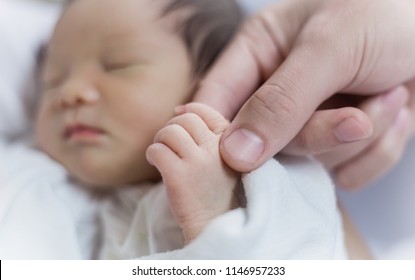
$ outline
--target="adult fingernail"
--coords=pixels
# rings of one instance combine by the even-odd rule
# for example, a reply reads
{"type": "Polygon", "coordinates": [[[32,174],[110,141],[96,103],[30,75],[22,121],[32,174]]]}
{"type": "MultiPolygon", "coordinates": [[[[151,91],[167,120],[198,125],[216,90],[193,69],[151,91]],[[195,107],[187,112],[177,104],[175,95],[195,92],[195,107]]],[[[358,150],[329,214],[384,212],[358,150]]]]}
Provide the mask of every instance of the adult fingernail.
{"type": "Polygon", "coordinates": [[[244,129],[238,129],[229,136],[224,140],[223,146],[225,150],[234,160],[242,163],[253,164],[257,162],[261,156],[264,151],[265,147],[263,140],[254,133],[248,130],[244,129]]]}
{"type": "Polygon", "coordinates": [[[355,118],[351,117],[347,118],[338,125],[335,130],[335,135],[339,141],[346,142],[346,143],[353,142],[365,139],[369,137],[371,133],[363,128],[361,124],[355,118]]]}

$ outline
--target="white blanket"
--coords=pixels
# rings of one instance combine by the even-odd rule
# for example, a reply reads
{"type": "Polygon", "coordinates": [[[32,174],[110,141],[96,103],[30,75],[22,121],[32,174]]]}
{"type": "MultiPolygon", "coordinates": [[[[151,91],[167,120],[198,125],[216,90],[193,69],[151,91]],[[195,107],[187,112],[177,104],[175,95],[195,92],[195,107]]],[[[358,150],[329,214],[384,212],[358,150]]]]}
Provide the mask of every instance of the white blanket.
{"type": "Polygon", "coordinates": [[[94,257],[94,251],[97,245],[97,203],[90,194],[70,183],[67,178],[67,173],[63,168],[41,152],[20,143],[9,144],[0,140],[0,259],[90,259],[94,257]]]}

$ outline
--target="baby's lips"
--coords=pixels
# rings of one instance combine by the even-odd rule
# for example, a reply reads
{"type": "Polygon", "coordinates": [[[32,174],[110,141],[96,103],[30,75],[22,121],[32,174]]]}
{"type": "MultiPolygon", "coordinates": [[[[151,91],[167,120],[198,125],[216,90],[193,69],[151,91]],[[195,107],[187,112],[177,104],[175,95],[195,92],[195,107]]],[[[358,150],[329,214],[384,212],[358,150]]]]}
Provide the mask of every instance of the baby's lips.
{"type": "Polygon", "coordinates": [[[76,124],[74,125],[70,125],[65,128],[64,133],[64,137],[67,138],[71,138],[73,135],[78,134],[86,134],[97,135],[102,134],[105,132],[103,130],[98,128],[86,125],[80,124],[76,124]]]}

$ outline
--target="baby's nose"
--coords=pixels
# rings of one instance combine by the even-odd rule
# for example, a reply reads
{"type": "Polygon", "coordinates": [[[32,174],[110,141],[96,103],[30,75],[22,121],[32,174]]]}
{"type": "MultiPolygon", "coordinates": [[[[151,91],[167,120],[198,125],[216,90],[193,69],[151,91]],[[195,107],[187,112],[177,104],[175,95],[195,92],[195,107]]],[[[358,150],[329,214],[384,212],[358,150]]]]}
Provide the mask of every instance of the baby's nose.
{"type": "Polygon", "coordinates": [[[85,105],[91,105],[97,102],[99,98],[99,94],[97,90],[92,87],[87,85],[83,83],[76,82],[72,82],[65,85],[61,92],[60,105],[65,108],[69,107],[85,105]]]}

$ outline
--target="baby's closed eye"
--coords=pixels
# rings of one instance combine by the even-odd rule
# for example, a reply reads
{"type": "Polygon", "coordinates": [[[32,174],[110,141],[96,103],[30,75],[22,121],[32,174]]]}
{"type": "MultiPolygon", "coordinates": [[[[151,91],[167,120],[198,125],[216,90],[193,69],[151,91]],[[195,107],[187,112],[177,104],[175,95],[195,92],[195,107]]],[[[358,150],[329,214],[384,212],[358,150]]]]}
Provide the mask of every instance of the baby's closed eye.
{"type": "Polygon", "coordinates": [[[102,65],[103,69],[107,72],[117,71],[120,70],[133,67],[138,65],[138,62],[132,61],[124,61],[120,60],[120,61],[115,60],[113,61],[104,62],[102,65]]]}

